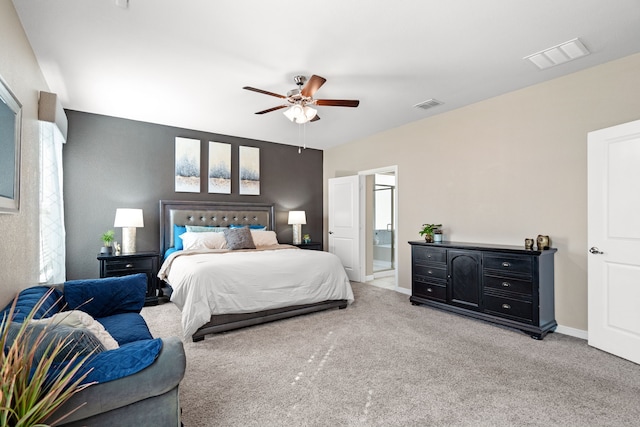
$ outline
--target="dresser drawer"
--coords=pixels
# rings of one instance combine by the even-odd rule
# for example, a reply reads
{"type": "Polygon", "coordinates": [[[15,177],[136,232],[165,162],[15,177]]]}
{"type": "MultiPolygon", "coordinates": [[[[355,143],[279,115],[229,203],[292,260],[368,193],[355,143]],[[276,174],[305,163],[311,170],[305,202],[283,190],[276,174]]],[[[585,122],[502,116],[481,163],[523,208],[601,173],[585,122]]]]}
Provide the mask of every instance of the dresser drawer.
{"type": "Polygon", "coordinates": [[[440,279],[444,280],[447,276],[447,269],[444,267],[422,266],[416,265],[413,268],[413,276],[417,275],[432,278],[440,279]]]}
{"type": "Polygon", "coordinates": [[[500,271],[506,273],[510,273],[531,276],[532,272],[532,258],[527,256],[512,256],[496,254],[486,255],[483,256],[483,261],[484,269],[488,269],[500,271]]]}
{"type": "Polygon", "coordinates": [[[503,277],[485,274],[484,277],[484,288],[491,288],[508,291],[530,296],[533,292],[533,284],[531,281],[519,279],[503,277]]]}
{"type": "Polygon", "coordinates": [[[423,264],[434,263],[446,263],[446,250],[438,248],[429,247],[423,246],[413,246],[413,259],[415,263],[423,264]]]}
{"type": "Polygon", "coordinates": [[[499,315],[512,317],[522,321],[532,322],[533,318],[532,303],[529,301],[525,301],[485,294],[484,299],[485,312],[499,315]]]}
{"type": "Polygon", "coordinates": [[[111,273],[127,271],[152,271],[154,266],[154,260],[150,258],[143,258],[139,259],[119,260],[110,260],[105,263],[105,270],[107,274],[111,273]]]}
{"type": "Polygon", "coordinates": [[[428,283],[417,280],[414,277],[412,293],[416,296],[438,300],[444,302],[446,301],[446,288],[444,284],[440,285],[433,283],[428,283]]]}

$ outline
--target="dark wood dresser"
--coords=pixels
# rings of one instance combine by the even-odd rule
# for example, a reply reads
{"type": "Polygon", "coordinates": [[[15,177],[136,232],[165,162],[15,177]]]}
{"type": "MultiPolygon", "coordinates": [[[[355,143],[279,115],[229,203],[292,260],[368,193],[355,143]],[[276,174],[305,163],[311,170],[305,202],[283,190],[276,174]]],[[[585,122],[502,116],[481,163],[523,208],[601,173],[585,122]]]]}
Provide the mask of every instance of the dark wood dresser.
{"type": "Polygon", "coordinates": [[[452,242],[428,243],[421,241],[411,241],[412,253],[412,294],[409,300],[414,304],[422,304],[519,329],[537,339],[543,339],[547,333],[554,330],[557,325],[554,312],[554,255],[557,249],[553,248],[541,251],[524,249],[524,247],[452,242]]]}

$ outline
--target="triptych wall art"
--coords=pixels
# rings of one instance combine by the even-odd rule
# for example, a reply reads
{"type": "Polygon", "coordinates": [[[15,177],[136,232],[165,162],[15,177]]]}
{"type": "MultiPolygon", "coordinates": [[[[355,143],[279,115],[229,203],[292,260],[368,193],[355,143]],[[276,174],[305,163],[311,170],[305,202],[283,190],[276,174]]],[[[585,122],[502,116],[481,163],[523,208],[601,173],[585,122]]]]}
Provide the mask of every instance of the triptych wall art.
{"type": "MultiPolygon", "coordinates": [[[[175,191],[199,193],[201,185],[200,180],[201,176],[200,165],[200,140],[180,137],[175,137],[175,191]]],[[[224,194],[232,194],[232,144],[209,141],[208,146],[207,188],[209,193],[224,194]]],[[[256,147],[239,146],[239,195],[260,195],[260,149],[256,147]]]]}

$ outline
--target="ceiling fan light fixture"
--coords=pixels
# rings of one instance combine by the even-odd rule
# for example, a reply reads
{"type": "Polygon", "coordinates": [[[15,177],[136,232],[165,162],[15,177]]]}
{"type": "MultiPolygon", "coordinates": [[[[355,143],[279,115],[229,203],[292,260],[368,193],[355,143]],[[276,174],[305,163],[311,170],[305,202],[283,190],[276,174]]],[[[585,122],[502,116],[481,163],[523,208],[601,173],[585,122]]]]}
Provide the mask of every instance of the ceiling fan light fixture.
{"type": "Polygon", "coordinates": [[[317,110],[307,106],[303,106],[299,104],[295,104],[285,111],[283,113],[289,120],[295,123],[302,124],[307,122],[314,118],[317,114],[317,110]]]}

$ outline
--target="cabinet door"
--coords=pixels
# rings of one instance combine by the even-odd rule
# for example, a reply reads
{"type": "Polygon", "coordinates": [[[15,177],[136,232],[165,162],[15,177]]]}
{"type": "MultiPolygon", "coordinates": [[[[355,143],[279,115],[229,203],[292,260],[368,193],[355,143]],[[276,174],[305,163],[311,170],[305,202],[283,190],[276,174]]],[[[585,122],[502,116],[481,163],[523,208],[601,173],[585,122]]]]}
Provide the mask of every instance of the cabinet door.
{"type": "Polygon", "coordinates": [[[475,251],[453,250],[448,250],[448,256],[449,288],[449,303],[473,310],[480,310],[481,284],[481,253],[475,251]]]}

